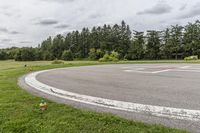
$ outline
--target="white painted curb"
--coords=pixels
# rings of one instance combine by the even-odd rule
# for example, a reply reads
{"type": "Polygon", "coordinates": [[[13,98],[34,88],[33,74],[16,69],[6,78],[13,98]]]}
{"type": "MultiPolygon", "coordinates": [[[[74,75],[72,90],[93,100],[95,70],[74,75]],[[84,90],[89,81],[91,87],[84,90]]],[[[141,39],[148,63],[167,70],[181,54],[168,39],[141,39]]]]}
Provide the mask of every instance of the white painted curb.
{"type": "Polygon", "coordinates": [[[52,71],[54,70],[44,70],[46,71],[41,71],[32,73],[27,75],[25,78],[25,83],[34,88],[44,93],[55,96],[61,98],[74,101],[92,105],[104,107],[109,108],[126,111],[135,112],[142,112],[151,115],[159,116],[164,117],[179,119],[185,120],[200,121],[200,110],[194,110],[175,108],[158,106],[148,105],[141,104],[128,102],[113,100],[96,97],[84,95],[79,94],[66,91],[53,87],[49,86],[38,81],[36,78],[37,75],[45,72],[52,71]]]}

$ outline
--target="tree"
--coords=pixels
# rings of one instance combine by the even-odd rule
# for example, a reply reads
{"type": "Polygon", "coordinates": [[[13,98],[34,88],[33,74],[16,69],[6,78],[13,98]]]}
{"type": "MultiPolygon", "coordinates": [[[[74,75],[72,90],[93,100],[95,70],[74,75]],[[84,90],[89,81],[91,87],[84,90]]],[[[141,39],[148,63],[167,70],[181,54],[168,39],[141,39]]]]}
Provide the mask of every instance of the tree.
{"type": "Polygon", "coordinates": [[[184,33],[183,37],[184,35],[183,42],[184,52],[184,56],[198,55],[200,58],[200,21],[196,21],[194,24],[190,23],[187,24],[184,29],[184,33]]]}
{"type": "Polygon", "coordinates": [[[40,60],[35,57],[37,57],[36,54],[37,56],[35,49],[33,48],[22,48],[21,50],[20,48],[16,54],[15,59],[17,61],[31,61],[40,60]]]}
{"type": "Polygon", "coordinates": [[[88,57],[89,49],[89,45],[87,44],[91,43],[88,41],[90,41],[89,37],[90,33],[89,35],[89,29],[87,28],[83,28],[81,33],[80,34],[80,41],[79,48],[80,54],[80,58],[84,58],[88,57]]]}
{"type": "Polygon", "coordinates": [[[63,46],[64,48],[63,44],[64,46],[64,40],[63,36],[59,34],[60,35],[58,35],[53,39],[53,43],[51,49],[51,51],[53,55],[54,59],[60,59],[62,55],[62,53],[64,50],[63,46]]]}
{"type": "Polygon", "coordinates": [[[117,51],[120,55],[121,60],[127,53],[130,45],[131,43],[130,39],[131,41],[131,32],[128,24],[127,26],[126,24],[123,20],[121,23],[121,28],[120,32],[121,30],[120,36],[119,40],[120,38],[119,45],[120,43],[119,50],[117,51]]]}
{"type": "Polygon", "coordinates": [[[170,40],[171,50],[170,50],[173,55],[175,55],[175,59],[179,58],[178,57],[178,54],[183,53],[183,49],[182,51],[183,45],[183,27],[178,25],[174,25],[176,26],[172,26],[171,29],[170,36],[170,40]]]}
{"type": "Polygon", "coordinates": [[[66,61],[72,61],[73,59],[73,55],[71,51],[72,50],[67,50],[63,51],[62,55],[62,59],[66,61]]]}
{"type": "Polygon", "coordinates": [[[159,32],[157,31],[148,31],[147,36],[147,37],[146,54],[145,52],[146,56],[146,58],[149,59],[160,59],[160,41],[159,32]]]}
{"type": "Polygon", "coordinates": [[[164,33],[162,39],[161,50],[161,54],[164,59],[171,59],[172,57],[172,48],[171,50],[172,46],[171,40],[170,37],[171,39],[170,34],[171,30],[170,32],[171,29],[167,28],[168,29],[164,30],[164,33]]]}
{"type": "Polygon", "coordinates": [[[48,39],[43,41],[39,50],[40,50],[42,55],[41,54],[41,59],[44,60],[53,60],[54,59],[53,55],[51,51],[52,51],[52,38],[50,37],[48,38],[46,38],[48,39]]]}
{"type": "Polygon", "coordinates": [[[143,34],[145,33],[141,32],[136,32],[134,35],[134,37],[131,41],[128,52],[125,58],[129,60],[136,60],[143,59],[144,55],[144,38],[143,34]]]}
{"type": "Polygon", "coordinates": [[[0,60],[4,60],[8,59],[8,54],[4,51],[1,50],[0,53],[0,60]]]}

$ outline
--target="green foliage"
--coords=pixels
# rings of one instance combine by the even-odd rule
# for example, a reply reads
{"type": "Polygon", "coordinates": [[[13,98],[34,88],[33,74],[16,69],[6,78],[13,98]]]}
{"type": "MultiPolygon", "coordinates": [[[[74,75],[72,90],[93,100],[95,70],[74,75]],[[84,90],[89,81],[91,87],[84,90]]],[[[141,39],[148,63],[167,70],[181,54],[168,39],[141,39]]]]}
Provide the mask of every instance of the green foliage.
{"type": "Polygon", "coordinates": [[[41,60],[48,60],[46,61],[50,60],[53,60],[54,59],[53,54],[48,51],[44,51],[41,58],[43,59],[41,60]]]}
{"type": "Polygon", "coordinates": [[[102,57],[104,58],[100,58],[99,61],[102,62],[110,61],[110,57],[108,53],[107,53],[102,57]]]}
{"type": "MultiPolygon", "coordinates": [[[[148,59],[146,60],[169,59],[182,59],[188,56],[196,55],[200,56],[200,20],[193,23],[189,23],[183,27],[179,25],[171,26],[167,28],[163,31],[157,31],[155,30],[147,31],[147,35],[142,32],[135,32],[131,33],[129,26],[122,20],[121,24],[107,25],[102,26],[94,27],[90,30],[90,29],[84,27],[81,31],[73,31],[69,33],[65,36],[59,34],[53,38],[49,37],[45,40],[36,48],[12,48],[2,49],[1,55],[0,59],[13,59],[21,61],[42,60],[46,60],[63,59],[63,52],[70,49],[73,54],[73,59],[86,59],[97,60],[103,57],[106,50],[109,54],[111,51],[115,51],[119,53],[119,59],[135,60],[148,59]]],[[[67,61],[71,59],[66,58],[67,61]]]]}
{"type": "Polygon", "coordinates": [[[106,53],[103,57],[104,58],[100,58],[99,61],[102,62],[113,61],[114,62],[119,61],[119,53],[114,51],[112,51],[111,54],[106,53]]]}
{"type": "Polygon", "coordinates": [[[22,48],[18,50],[15,56],[15,60],[18,61],[29,61],[40,60],[39,57],[37,57],[39,53],[37,52],[40,52],[33,48],[22,48]]]}
{"type": "Polygon", "coordinates": [[[91,48],[89,54],[89,59],[94,60],[96,60],[97,59],[96,52],[95,48],[91,48]]]}
{"type": "Polygon", "coordinates": [[[188,61],[189,60],[198,60],[198,56],[196,55],[194,56],[185,57],[184,60],[188,61]]]}
{"type": "Polygon", "coordinates": [[[95,48],[91,48],[89,54],[89,59],[94,60],[100,59],[103,55],[103,51],[102,53],[101,49],[97,49],[97,51],[95,48]]]}
{"type": "Polygon", "coordinates": [[[143,48],[144,44],[144,39],[143,32],[139,33],[135,33],[135,37],[134,40],[131,41],[129,50],[128,51],[128,52],[124,58],[130,60],[136,60],[143,59],[144,57],[144,46],[143,48]]]}
{"type": "Polygon", "coordinates": [[[147,35],[148,39],[147,40],[146,51],[145,55],[146,53],[145,57],[146,55],[146,59],[152,59],[150,60],[155,59],[160,59],[160,54],[159,56],[160,52],[160,43],[159,32],[155,31],[148,31],[147,35]]]}
{"type": "Polygon", "coordinates": [[[5,51],[1,50],[0,51],[0,60],[4,60],[8,59],[8,55],[5,51]]]}
{"type": "Polygon", "coordinates": [[[66,61],[72,61],[73,59],[73,52],[72,54],[71,50],[67,50],[63,51],[62,55],[62,59],[66,61]]]}
{"type": "Polygon", "coordinates": [[[63,64],[65,63],[61,60],[56,59],[56,60],[53,61],[52,64],[63,64]]]}

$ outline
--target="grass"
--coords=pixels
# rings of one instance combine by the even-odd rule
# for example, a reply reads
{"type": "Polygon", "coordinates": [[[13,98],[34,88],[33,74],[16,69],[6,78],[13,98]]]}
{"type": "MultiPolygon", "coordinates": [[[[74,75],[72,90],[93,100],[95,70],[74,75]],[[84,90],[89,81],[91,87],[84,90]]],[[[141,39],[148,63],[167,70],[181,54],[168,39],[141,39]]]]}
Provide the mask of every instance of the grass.
{"type": "MultiPolygon", "coordinates": [[[[39,62],[41,61],[29,62],[16,62],[11,60],[9,61],[0,61],[0,133],[20,133],[22,132],[31,133],[93,133],[99,132],[100,133],[163,133],[184,133],[185,131],[174,129],[167,128],[160,125],[150,125],[139,122],[132,121],[123,119],[113,115],[109,114],[97,113],[73,108],[73,107],[55,103],[47,100],[48,108],[43,112],[40,111],[38,106],[41,98],[33,96],[21,89],[17,85],[17,78],[22,75],[31,71],[62,67],[67,67],[89,65],[103,64],[95,61],[83,61],[65,62],[65,64],[56,64],[52,65],[51,62],[47,61],[39,62]],[[27,67],[23,67],[26,63],[27,67]]],[[[157,63],[152,61],[146,61],[134,62],[124,61],[119,63],[157,63]]],[[[167,63],[173,61],[163,61],[160,63],[167,63]]],[[[179,61],[174,62],[177,63],[183,63],[185,62],[179,61]]]]}

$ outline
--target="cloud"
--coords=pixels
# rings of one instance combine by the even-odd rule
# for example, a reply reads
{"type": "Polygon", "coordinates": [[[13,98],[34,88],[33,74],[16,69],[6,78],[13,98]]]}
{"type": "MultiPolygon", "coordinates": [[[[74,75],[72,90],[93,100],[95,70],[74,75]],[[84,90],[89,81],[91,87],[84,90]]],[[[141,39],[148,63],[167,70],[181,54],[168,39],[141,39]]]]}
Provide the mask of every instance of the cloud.
{"type": "Polygon", "coordinates": [[[151,8],[143,10],[144,11],[137,12],[137,15],[142,15],[149,14],[156,15],[165,14],[171,12],[172,9],[173,8],[166,3],[164,2],[160,2],[158,3],[154,6],[151,8]]]}
{"type": "Polygon", "coordinates": [[[19,43],[23,44],[32,43],[31,41],[20,41],[19,43]]]}
{"type": "Polygon", "coordinates": [[[15,34],[20,34],[20,32],[16,31],[11,31],[10,34],[17,35],[15,34]]]}
{"type": "Polygon", "coordinates": [[[192,7],[192,8],[180,16],[178,17],[181,19],[192,18],[198,16],[200,16],[200,7],[199,9],[200,5],[200,2],[198,3],[193,6],[192,7]]]}
{"type": "Polygon", "coordinates": [[[0,27],[0,32],[10,34],[17,35],[15,34],[20,34],[20,32],[16,31],[10,31],[6,28],[2,27],[0,27]]]}
{"type": "Polygon", "coordinates": [[[41,0],[45,2],[50,2],[63,3],[70,2],[74,2],[76,0],[41,0]]]}
{"type": "Polygon", "coordinates": [[[101,15],[97,13],[98,14],[92,14],[87,17],[90,19],[94,19],[102,17],[102,15],[101,15]]]}
{"type": "Polygon", "coordinates": [[[4,14],[4,15],[9,17],[13,15],[12,13],[6,12],[2,14],[4,14]]]}
{"type": "Polygon", "coordinates": [[[112,25],[116,23],[120,24],[121,20],[125,20],[130,26],[131,30],[134,29],[140,31],[151,29],[158,29],[162,26],[171,25],[172,21],[176,25],[175,20],[182,24],[186,24],[189,20],[191,22],[196,20],[198,16],[198,10],[200,4],[194,9],[193,4],[200,2],[199,0],[192,0],[192,2],[188,2],[187,0],[125,0],[125,2],[122,0],[19,0],[21,1],[13,0],[2,0],[0,6],[0,18],[1,22],[0,29],[0,40],[6,38],[11,38],[13,42],[1,43],[6,47],[8,46],[7,43],[11,43],[15,46],[35,46],[40,43],[49,36],[52,36],[66,32],[71,32],[73,28],[73,30],[80,30],[84,27],[102,26],[106,23],[112,25]],[[186,18],[181,20],[179,17],[186,18]],[[192,18],[192,16],[197,16],[197,17],[192,18]]]}
{"type": "Polygon", "coordinates": [[[8,31],[8,29],[6,28],[0,27],[0,32],[7,33],[8,31]]]}
{"type": "Polygon", "coordinates": [[[54,19],[49,18],[45,19],[39,20],[40,21],[35,24],[44,25],[44,26],[47,25],[54,25],[58,23],[58,21],[54,19]]]}
{"type": "Polygon", "coordinates": [[[8,43],[12,41],[12,39],[2,39],[1,42],[4,43],[8,43]]]}
{"type": "Polygon", "coordinates": [[[187,6],[187,4],[183,4],[179,9],[181,11],[185,10],[187,6]]]}
{"type": "Polygon", "coordinates": [[[54,27],[60,29],[71,27],[69,26],[71,25],[65,24],[60,24],[54,27]]]}

